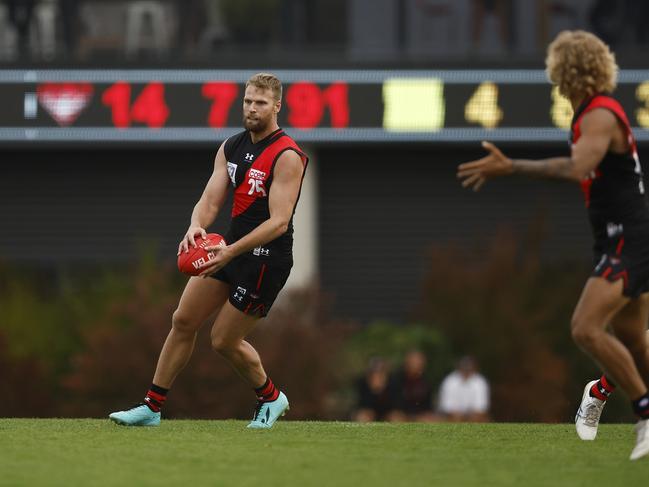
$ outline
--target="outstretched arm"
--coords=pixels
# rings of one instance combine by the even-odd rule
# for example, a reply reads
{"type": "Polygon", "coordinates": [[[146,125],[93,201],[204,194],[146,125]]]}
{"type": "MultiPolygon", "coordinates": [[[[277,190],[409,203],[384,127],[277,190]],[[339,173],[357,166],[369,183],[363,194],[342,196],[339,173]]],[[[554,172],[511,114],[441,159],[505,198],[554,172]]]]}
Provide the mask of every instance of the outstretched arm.
{"type": "Polygon", "coordinates": [[[204,239],[206,235],[206,228],[212,224],[224,202],[227,192],[229,177],[227,171],[227,163],[224,152],[225,141],[219,149],[215,158],[214,167],[213,172],[199,200],[196,204],[193,210],[189,227],[185,235],[179,244],[178,255],[183,251],[187,252],[190,244],[196,248],[195,235],[201,235],[204,239]]]}
{"type": "Polygon", "coordinates": [[[475,192],[490,178],[518,173],[532,176],[565,179],[578,182],[585,178],[591,171],[595,170],[608,151],[618,125],[615,115],[606,109],[596,109],[584,116],[581,123],[581,135],[577,143],[573,145],[571,157],[560,157],[538,160],[511,159],[507,157],[494,145],[488,142],[482,142],[483,147],[490,153],[485,157],[478,160],[462,164],[458,168],[457,177],[462,180],[463,187],[471,187],[475,192]]]}

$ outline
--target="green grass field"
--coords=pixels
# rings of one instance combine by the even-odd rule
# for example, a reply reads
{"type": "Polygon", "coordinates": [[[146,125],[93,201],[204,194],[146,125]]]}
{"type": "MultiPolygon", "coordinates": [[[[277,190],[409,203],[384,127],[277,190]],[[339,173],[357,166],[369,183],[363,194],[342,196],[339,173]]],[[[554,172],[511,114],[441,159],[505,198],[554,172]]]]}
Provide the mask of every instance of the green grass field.
{"type": "Polygon", "coordinates": [[[115,426],[107,420],[60,420],[0,419],[0,485],[15,486],[57,485],[66,486],[130,485],[143,486],[179,485],[254,486],[494,486],[639,486],[649,484],[649,458],[636,462],[627,460],[635,438],[631,425],[602,425],[597,441],[587,443],[578,441],[572,425],[511,424],[460,425],[444,424],[368,424],[281,421],[271,431],[249,431],[243,421],[165,421],[159,428],[128,428],[115,426]]]}

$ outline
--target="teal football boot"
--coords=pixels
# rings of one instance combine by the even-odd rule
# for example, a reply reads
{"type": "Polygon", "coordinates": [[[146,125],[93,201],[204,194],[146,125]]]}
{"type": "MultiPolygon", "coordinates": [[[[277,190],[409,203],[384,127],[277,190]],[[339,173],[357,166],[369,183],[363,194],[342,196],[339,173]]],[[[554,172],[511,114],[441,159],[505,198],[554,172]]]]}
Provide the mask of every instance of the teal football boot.
{"type": "Polygon", "coordinates": [[[252,421],[247,426],[247,428],[256,429],[270,429],[279,417],[284,416],[289,409],[289,403],[286,395],[282,392],[280,392],[278,397],[276,400],[267,402],[258,402],[252,421]]]}
{"type": "Polygon", "coordinates": [[[129,426],[159,426],[161,416],[160,412],[154,412],[144,403],[124,411],[112,412],[109,417],[112,421],[120,425],[129,426]]]}

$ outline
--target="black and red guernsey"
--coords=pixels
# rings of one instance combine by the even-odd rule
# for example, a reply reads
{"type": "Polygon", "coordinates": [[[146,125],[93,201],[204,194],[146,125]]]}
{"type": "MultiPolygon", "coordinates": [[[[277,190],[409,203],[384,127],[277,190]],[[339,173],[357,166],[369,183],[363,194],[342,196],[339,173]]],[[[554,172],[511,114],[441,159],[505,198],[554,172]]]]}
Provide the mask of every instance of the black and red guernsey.
{"type": "MultiPolygon", "coordinates": [[[[262,223],[270,218],[269,202],[268,198],[272,184],[274,167],[281,154],[287,151],[294,151],[302,158],[305,171],[309,159],[292,138],[285,134],[280,128],[256,143],[253,143],[249,131],[244,131],[231,137],[226,142],[224,148],[228,173],[234,188],[234,200],[232,210],[232,220],[228,233],[225,238],[227,243],[235,242],[253,230],[262,223]]],[[[293,222],[291,217],[287,231],[276,239],[252,250],[243,255],[277,263],[292,263],[293,222]]]]}
{"type": "Polygon", "coordinates": [[[637,151],[637,146],[627,117],[621,105],[613,98],[607,95],[599,94],[585,100],[575,112],[571,127],[571,143],[575,145],[581,136],[580,125],[584,115],[596,109],[605,109],[611,111],[623,126],[628,138],[629,150],[624,154],[608,152],[594,171],[581,183],[585,198],[592,230],[596,241],[623,235],[629,231],[636,230],[644,234],[649,233],[649,208],[644,189],[643,176],[637,151]]]}

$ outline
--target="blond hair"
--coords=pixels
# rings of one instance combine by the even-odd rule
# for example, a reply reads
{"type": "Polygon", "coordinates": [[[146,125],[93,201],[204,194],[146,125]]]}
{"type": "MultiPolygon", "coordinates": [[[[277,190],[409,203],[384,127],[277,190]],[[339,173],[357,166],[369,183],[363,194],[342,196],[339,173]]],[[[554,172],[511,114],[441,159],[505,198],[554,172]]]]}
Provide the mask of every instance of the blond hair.
{"type": "Polygon", "coordinates": [[[604,42],[594,35],[584,31],[579,30],[575,31],[562,31],[548,47],[546,62],[546,72],[550,81],[558,87],[560,93],[568,99],[576,99],[591,96],[597,93],[610,93],[616,88],[618,68],[616,63],[615,56],[604,42]]]}
{"type": "Polygon", "coordinates": [[[278,101],[281,100],[282,94],[282,85],[280,80],[274,75],[270,73],[257,73],[249,78],[246,84],[246,88],[249,86],[253,86],[257,88],[264,89],[268,89],[272,91],[275,99],[278,101]]]}

